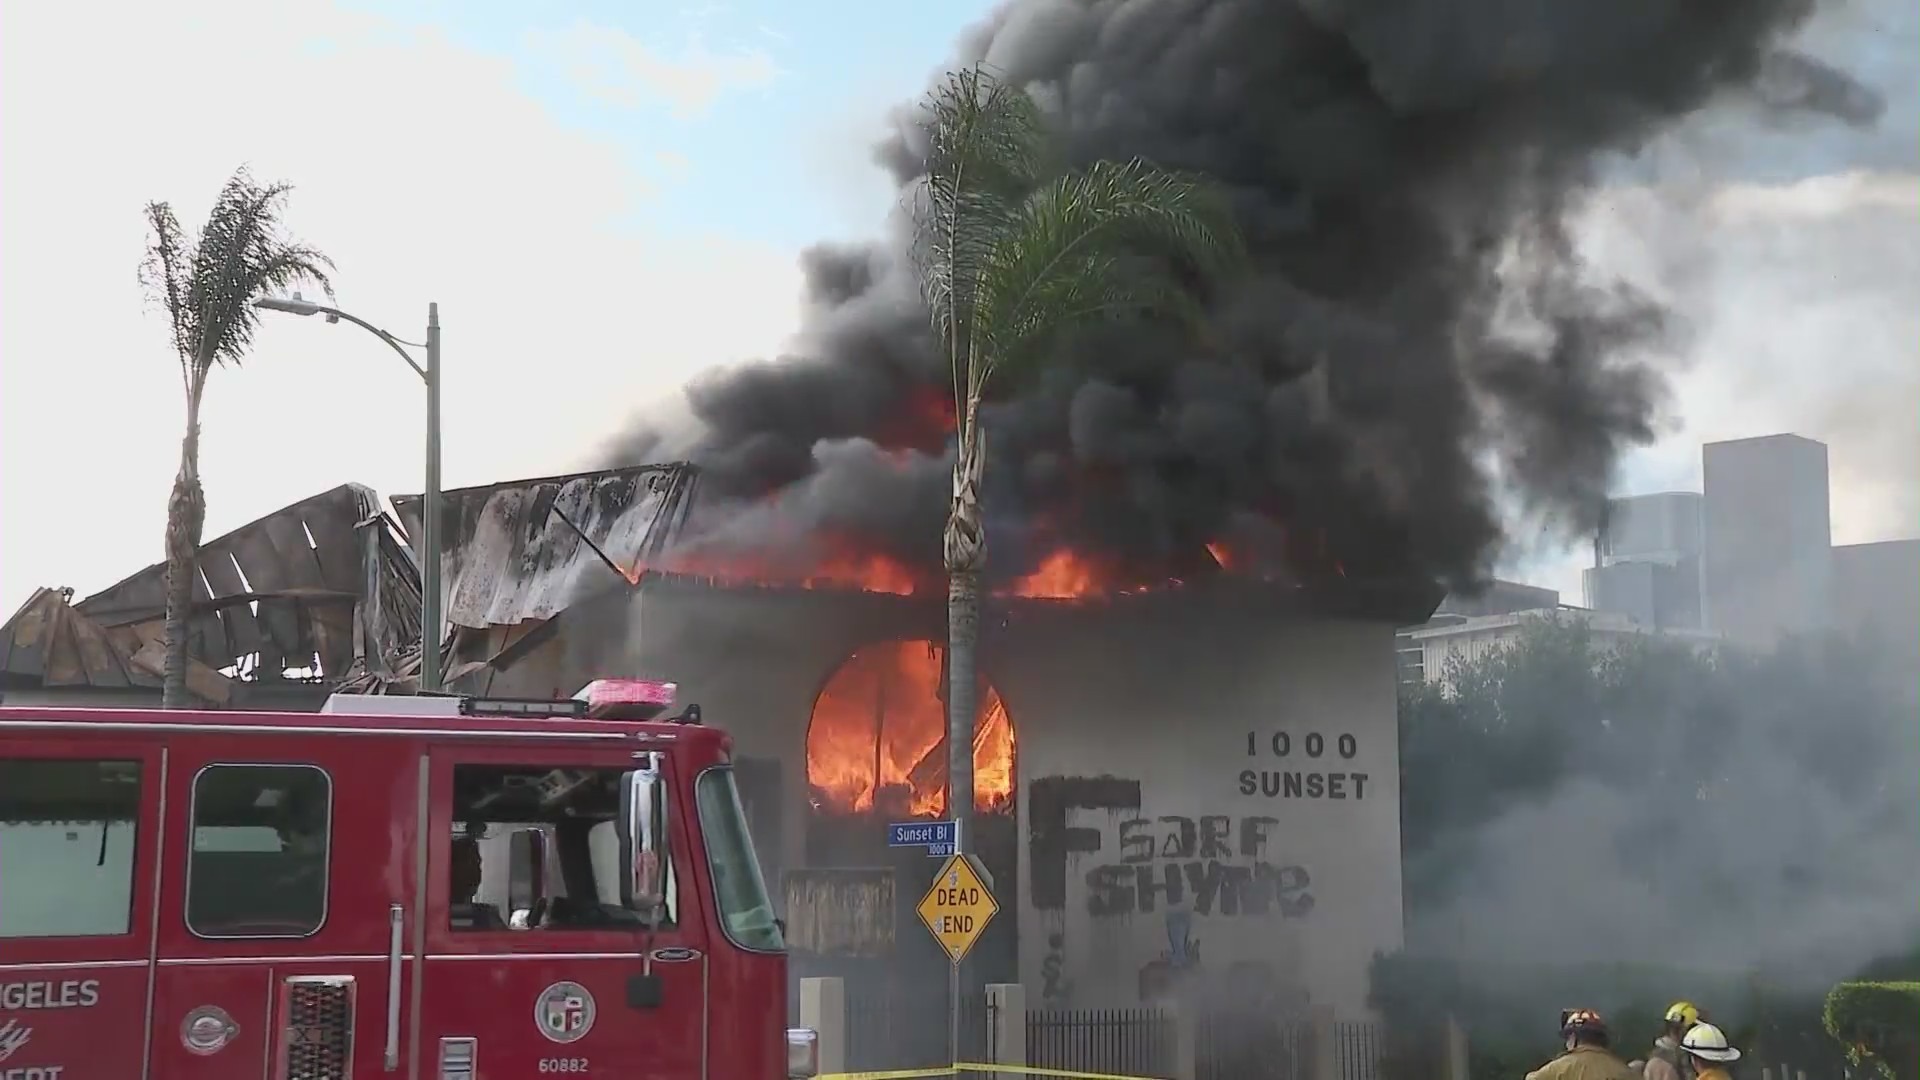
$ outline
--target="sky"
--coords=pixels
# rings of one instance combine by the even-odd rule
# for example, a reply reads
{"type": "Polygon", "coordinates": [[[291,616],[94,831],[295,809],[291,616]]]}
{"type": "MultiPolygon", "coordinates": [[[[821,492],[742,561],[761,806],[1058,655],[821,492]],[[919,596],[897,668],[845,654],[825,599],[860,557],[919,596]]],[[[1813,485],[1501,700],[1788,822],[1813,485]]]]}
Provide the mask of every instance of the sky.
{"type": "MultiPolygon", "coordinates": [[[[444,329],[444,479],[448,488],[592,467],[597,447],[638,409],[669,401],[689,376],[713,364],[777,351],[800,320],[799,251],[810,243],[873,236],[897,197],[867,154],[891,107],[918,94],[990,1],[687,4],[484,0],[181,0],[115,9],[109,28],[88,5],[8,4],[0,16],[0,606],[12,610],[39,584],[93,592],[157,559],[184,411],[176,361],[138,282],[148,200],[167,199],[191,227],[237,164],[294,184],[286,222],[335,259],[338,305],[406,339],[421,340],[428,302],[438,302],[444,329]]],[[[1876,132],[1800,126],[1721,109],[1624,164],[1582,224],[1590,258],[1652,282],[1693,321],[1695,332],[1670,358],[1676,386],[1656,445],[1629,458],[1615,484],[1623,493],[1698,485],[1698,442],[1789,429],[1832,443],[1837,542],[1920,535],[1919,429],[1920,127],[1912,106],[1920,23],[1901,0],[1855,0],[1809,34],[1816,53],[1846,58],[1897,103],[1876,132]]],[[[269,315],[247,366],[209,381],[201,451],[210,537],[346,480],[392,495],[421,490],[425,402],[415,377],[384,346],[353,326],[269,315]]],[[[1577,553],[1519,529],[1507,570],[1577,594],[1577,553]]]]}

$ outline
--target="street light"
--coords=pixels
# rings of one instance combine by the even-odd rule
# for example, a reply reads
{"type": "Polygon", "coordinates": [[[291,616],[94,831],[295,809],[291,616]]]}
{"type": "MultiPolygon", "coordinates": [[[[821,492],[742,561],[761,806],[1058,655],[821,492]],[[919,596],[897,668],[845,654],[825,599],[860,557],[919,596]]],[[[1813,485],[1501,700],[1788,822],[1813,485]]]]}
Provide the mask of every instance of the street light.
{"type": "Polygon", "coordinates": [[[441,636],[441,553],[438,535],[441,515],[440,461],[440,330],[437,303],[429,303],[425,345],[406,342],[362,319],[332,307],[307,301],[297,293],[288,298],[261,297],[253,302],[255,308],[303,316],[324,315],[329,323],[350,322],[372,333],[391,347],[424,382],[427,396],[427,440],[426,471],[419,550],[422,562],[421,691],[434,692],[441,690],[440,640],[441,636]],[[424,348],[426,359],[423,368],[403,346],[424,348]]]}

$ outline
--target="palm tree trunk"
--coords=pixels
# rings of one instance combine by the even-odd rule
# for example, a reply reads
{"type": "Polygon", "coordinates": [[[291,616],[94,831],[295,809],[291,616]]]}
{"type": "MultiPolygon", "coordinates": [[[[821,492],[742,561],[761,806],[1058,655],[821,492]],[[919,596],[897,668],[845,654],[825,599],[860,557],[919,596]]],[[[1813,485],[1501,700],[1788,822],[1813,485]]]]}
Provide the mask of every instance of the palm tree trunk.
{"type": "Polygon", "coordinates": [[[189,390],[187,432],[183,439],[181,462],[168,503],[165,542],[166,557],[163,686],[162,707],[168,709],[191,708],[195,703],[187,688],[189,618],[197,569],[197,552],[204,522],[204,494],[198,474],[199,396],[189,390]]]}
{"type": "Polygon", "coordinates": [[[984,454],[983,437],[975,419],[977,401],[969,402],[960,435],[954,473],[953,499],[944,537],[944,554],[948,577],[948,609],[947,720],[949,817],[961,823],[963,841],[970,849],[973,839],[969,828],[973,806],[973,736],[978,705],[977,650],[981,600],[980,585],[986,550],[980,491],[984,454]]]}

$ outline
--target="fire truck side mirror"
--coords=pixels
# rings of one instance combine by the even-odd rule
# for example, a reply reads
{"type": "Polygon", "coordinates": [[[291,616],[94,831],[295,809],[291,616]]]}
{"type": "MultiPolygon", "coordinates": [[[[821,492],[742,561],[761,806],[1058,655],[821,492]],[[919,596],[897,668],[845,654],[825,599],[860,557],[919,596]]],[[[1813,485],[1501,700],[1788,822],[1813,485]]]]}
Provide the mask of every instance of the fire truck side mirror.
{"type": "Polygon", "coordinates": [[[548,835],[538,827],[514,830],[509,839],[510,857],[508,889],[510,925],[516,928],[532,928],[539,925],[547,905],[548,835]]]}
{"type": "Polygon", "coordinates": [[[617,829],[622,866],[626,869],[621,882],[621,905],[639,912],[651,926],[658,924],[666,899],[664,894],[668,854],[668,802],[664,777],[659,770],[657,758],[623,776],[617,829]]]}

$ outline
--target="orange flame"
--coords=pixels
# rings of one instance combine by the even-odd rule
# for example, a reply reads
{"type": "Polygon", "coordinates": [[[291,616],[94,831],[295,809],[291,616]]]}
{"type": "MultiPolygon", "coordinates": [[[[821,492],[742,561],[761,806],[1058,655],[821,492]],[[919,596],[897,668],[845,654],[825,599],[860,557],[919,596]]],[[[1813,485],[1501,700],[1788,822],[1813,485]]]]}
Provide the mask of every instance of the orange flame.
{"type": "Polygon", "coordinates": [[[1013,595],[1032,598],[1070,599],[1098,592],[1100,582],[1097,570],[1070,550],[1060,549],[1047,556],[1035,571],[1015,582],[1011,590],[1013,595]]]}
{"type": "Polygon", "coordinates": [[[638,585],[647,571],[652,570],[734,586],[773,585],[807,589],[844,589],[906,596],[920,591],[920,576],[905,564],[882,554],[862,554],[849,551],[830,551],[804,570],[797,571],[779,567],[766,560],[735,556],[684,555],[667,559],[661,565],[621,570],[629,584],[638,585]]]}
{"type": "MultiPolygon", "coordinates": [[[[807,776],[816,804],[836,812],[877,812],[899,817],[931,817],[941,815],[947,803],[946,721],[942,690],[942,647],[926,641],[894,641],[863,647],[840,666],[816,699],[807,735],[807,776]]],[[[982,679],[979,691],[980,706],[973,739],[975,809],[984,812],[1005,811],[1012,803],[1015,738],[1011,720],[999,695],[982,679]]]]}
{"type": "MultiPolygon", "coordinates": [[[[648,571],[702,579],[723,587],[765,586],[808,589],[836,589],[905,596],[937,594],[940,575],[933,567],[920,568],[882,553],[864,551],[854,542],[815,535],[786,545],[777,537],[769,537],[766,553],[674,552],[657,565],[619,570],[629,583],[637,586],[648,571]]],[[[1067,600],[1134,594],[1179,587],[1185,583],[1175,576],[1157,580],[1125,579],[1095,558],[1063,546],[1049,552],[1032,572],[993,591],[995,595],[1034,599],[1067,600]]],[[[1227,573],[1267,578],[1245,553],[1217,540],[1203,545],[1216,568],[1227,573]]],[[[1346,566],[1328,554],[1324,534],[1318,540],[1318,561],[1324,571],[1346,578],[1346,566]]]]}

